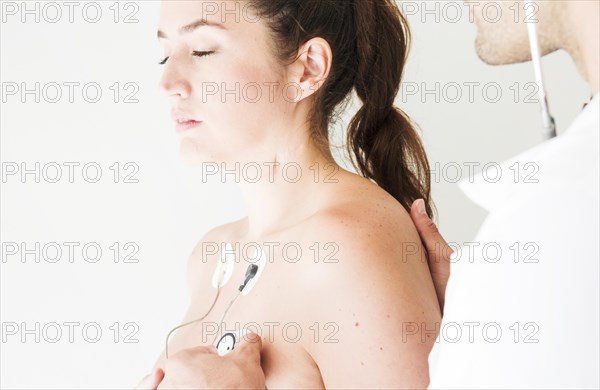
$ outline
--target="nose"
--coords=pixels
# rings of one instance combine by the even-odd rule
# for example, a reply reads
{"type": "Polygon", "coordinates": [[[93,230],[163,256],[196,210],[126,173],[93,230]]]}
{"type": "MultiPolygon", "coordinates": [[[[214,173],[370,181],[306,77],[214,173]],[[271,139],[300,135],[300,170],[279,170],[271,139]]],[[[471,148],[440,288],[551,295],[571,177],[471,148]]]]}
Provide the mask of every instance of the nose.
{"type": "Polygon", "coordinates": [[[163,67],[164,70],[159,83],[159,90],[168,97],[179,95],[180,98],[186,98],[190,96],[191,92],[191,84],[184,75],[187,72],[184,72],[181,65],[177,63],[177,60],[175,57],[169,58],[163,67]]]}

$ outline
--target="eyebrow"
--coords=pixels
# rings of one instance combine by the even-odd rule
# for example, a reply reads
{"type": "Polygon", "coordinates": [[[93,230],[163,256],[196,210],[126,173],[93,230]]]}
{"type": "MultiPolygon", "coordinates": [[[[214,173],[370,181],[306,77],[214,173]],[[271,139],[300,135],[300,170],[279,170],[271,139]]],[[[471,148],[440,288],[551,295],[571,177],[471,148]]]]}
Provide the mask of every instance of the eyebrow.
{"type": "MultiPolygon", "coordinates": [[[[179,35],[188,34],[201,27],[212,27],[217,28],[223,30],[227,30],[227,28],[222,24],[205,20],[206,19],[199,19],[184,26],[180,27],[178,31],[179,35]]],[[[161,38],[168,39],[166,34],[162,30],[158,30],[157,34],[157,38],[161,38]]]]}

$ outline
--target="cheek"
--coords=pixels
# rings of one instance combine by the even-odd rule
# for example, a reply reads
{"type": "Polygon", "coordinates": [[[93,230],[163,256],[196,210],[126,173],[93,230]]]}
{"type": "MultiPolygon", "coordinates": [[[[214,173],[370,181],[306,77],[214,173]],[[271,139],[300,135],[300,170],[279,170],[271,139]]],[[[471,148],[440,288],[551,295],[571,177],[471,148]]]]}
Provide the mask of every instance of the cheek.
{"type": "MultiPolygon", "coordinates": [[[[220,160],[235,160],[248,158],[244,153],[252,155],[272,137],[277,125],[288,110],[288,104],[282,94],[284,80],[280,78],[280,72],[274,71],[268,63],[260,58],[239,55],[234,57],[224,58],[217,63],[207,63],[204,71],[199,70],[194,86],[195,90],[193,99],[198,106],[198,112],[206,119],[208,131],[202,135],[200,140],[205,153],[212,153],[220,160]]],[[[294,89],[290,88],[289,94],[293,96],[294,89]]],[[[193,153],[193,148],[188,147],[188,152],[193,153]]]]}
{"type": "MultiPolygon", "coordinates": [[[[265,124],[282,112],[285,102],[281,92],[283,81],[277,79],[275,73],[267,73],[263,69],[240,66],[226,70],[221,74],[220,93],[214,96],[209,103],[211,112],[218,113],[224,122],[234,126],[233,131],[245,130],[244,136],[250,138],[260,136],[257,132],[264,128],[265,124]]],[[[292,87],[290,94],[293,95],[294,91],[292,87]]]]}

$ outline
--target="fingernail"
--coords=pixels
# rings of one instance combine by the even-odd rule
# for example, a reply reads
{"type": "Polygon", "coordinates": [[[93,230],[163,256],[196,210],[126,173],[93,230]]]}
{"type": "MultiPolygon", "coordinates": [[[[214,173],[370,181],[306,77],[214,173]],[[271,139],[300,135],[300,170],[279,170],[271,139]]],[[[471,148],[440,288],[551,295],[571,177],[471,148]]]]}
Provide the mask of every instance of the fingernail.
{"type": "Polygon", "coordinates": [[[427,214],[424,200],[422,199],[418,199],[416,202],[417,210],[419,214],[425,215],[427,214]]]}
{"type": "Polygon", "coordinates": [[[259,336],[256,333],[252,332],[245,335],[247,336],[246,340],[250,342],[258,341],[257,340],[259,336]]]}

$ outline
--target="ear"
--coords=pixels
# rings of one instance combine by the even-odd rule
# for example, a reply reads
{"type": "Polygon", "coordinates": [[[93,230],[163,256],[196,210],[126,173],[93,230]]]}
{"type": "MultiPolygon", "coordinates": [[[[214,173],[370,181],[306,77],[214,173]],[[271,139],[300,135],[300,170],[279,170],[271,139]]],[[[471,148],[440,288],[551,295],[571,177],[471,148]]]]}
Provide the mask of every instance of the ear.
{"type": "Polygon", "coordinates": [[[289,98],[294,101],[298,102],[314,94],[325,82],[330,72],[333,56],[330,46],[326,40],[317,37],[311,39],[302,45],[299,49],[299,55],[295,62],[290,65],[288,72],[289,76],[287,82],[295,86],[296,92],[290,92],[294,89],[290,87],[289,98]]]}

